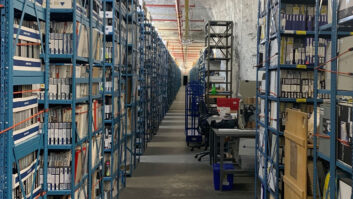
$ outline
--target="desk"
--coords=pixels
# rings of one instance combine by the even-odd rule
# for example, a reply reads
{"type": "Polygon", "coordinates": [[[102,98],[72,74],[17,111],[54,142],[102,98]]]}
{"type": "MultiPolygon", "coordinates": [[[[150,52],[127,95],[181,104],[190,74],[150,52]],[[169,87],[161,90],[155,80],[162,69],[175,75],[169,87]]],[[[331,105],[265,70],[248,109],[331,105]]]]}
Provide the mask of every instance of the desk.
{"type": "Polygon", "coordinates": [[[245,129],[211,129],[214,133],[214,141],[213,150],[214,154],[213,155],[215,164],[217,161],[217,139],[219,136],[220,142],[220,189],[222,192],[222,187],[224,176],[227,174],[235,174],[240,173],[249,172],[249,170],[246,170],[239,167],[237,169],[237,167],[233,170],[224,170],[223,163],[224,165],[224,141],[226,137],[241,138],[255,138],[256,134],[256,130],[254,129],[249,130],[245,129]]]}
{"type": "MultiPolygon", "coordinates": [[[[214,147],[214,132],[211,128],[210,130],[209,135],[209,147],[210,155],[209,153],[210,159],[210,165],[213,165],[214,161],[214,157],[215,151],[213,145],[214,147]]],[[[224,118],[217,115],[215,115],[210,117],[207,120],[207,121],[210,127],[212,122],[213,121],[215,120],[217,122],[221,121],[224,118]]]]}

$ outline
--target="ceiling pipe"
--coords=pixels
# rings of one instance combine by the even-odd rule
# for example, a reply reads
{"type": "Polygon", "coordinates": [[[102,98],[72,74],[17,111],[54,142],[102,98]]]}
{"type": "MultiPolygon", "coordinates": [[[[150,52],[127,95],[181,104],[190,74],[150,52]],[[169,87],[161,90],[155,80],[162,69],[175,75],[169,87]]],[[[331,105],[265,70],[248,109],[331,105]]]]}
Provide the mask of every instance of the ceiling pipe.
{"type": "MultiPolygon", "coordinates": [[[[152,19],[152,21],[161,22],[178,22],[178,20],[172,19],[152,19]]],[[[191,20],[193,19],[189,20],[189,22],[196,22],[194,23],[198,22],[202,23],[205,21],[203,19],[195,20],[191,20]]],[[[180,20],[181,22],[185,22],[185,20],[180,20]]]]}
{"type": "MultiPolygon", "coordinates": [[[[176,4],[175,5],[177,20],[178,31],[180,43],[182,43],[182,24],[181,19],[182,19],[181,15],[180,6],[180,0],[175,0],[176,4]]],[[[181,46],[182,52],[183,50],[183,46],[181,46]]],[[[183,57],[184,62],[185,61],[185,57],[183,57]]]]}
{"type": "Polygon", "coordinates": [[[185,0],[185,39],[188,39],[189,33],[189,0],[185,0]]]}
{"type": "MultiPolygon", "coordinates": [[[[178,29],[168,28],[164,29],[157,29],[160,31],[178,31],[178,29]]],[[[193,29],[188,31],[192,32],[201,32],[204,30],[200,29],[193,29]]],[[[186,31],[188,29],[183,29],[183,31],[186,31]]]]}
{"type": "MultiPolygon", "coordinates": [[[[174,8],[177,6],[174,4],[147,4],[144,6],[149,7],[159,7],[170,8],[174,8]]],[[[188,7],[194,8],[195,6],[196,5],[191,5],[188,7]]],[[[179,6],[181,7],[185,7],[186,5],[185,6],[183,5],[179,6]]]]}

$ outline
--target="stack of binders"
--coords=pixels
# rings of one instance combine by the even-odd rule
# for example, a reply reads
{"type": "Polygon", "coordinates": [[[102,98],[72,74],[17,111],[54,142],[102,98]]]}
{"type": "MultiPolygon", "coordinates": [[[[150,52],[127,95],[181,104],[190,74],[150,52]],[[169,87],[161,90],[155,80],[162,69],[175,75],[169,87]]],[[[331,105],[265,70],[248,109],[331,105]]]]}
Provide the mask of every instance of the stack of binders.
{"type": "MultiPolygon", "coordinates": [[[[17,124],[25,120],[38,113],[38,101],[36,96],[28,96],[30,97],[14,98],[13,101],[13,124],[17,124]]],[[[15,145],[27,141],[38,134],[39,134],[39,122],[37,121],[37,117],[34,117],[34,118],[26,121],[19,125],[14,128],[13,134],[13,138],[15,145]]]]}
{"type": "Polygon", "coordinates": [[[71,151],[67,151],[63,152],[50,152],[48,156],[48,172],[47,176],[48,190],[67,190],[71,189],[71,177],[72,173],[71,168],[71,151]]]}
{"type": "Polygon", "coordinates": [[[22,26],[19,25],[20,20],[15,18],[14,23],[14,36],[13,34],[14,41],[14,45],[18,37],[18,43],[17,41],[15,53],[13,59],[13,65],[14,70],[25,71],[42,71],[42,63],[40,57],[40,45],[42,36],[41,35],[44,31],[45,24],[41,22],[39,25],[37,22],[27,21],[23,21],[22,26]],[[41,30],[40,32],[38,26],[41,26],[41,30]]]}
{"type": "MultiPolygon", "coordinates": [[[[299,30],[314,31],[315,23],[315,5],[306,5],[288,4],[284,4],[284,6],[281,10],[281,25],[282,30],[299,30]]],[[[321,8],[320,13],[321,11],[319,18],[319,27],[328,23],[328,18],[327,7],[328,6],[324,5],[321,8]]]]}
{"type": "Polygon", "coordinates": [[[88,105],[86,104],[81,104],[76,107],[76,127],[77,141],[79,141],[87,137],[88,133],[88,127],[87,123],[88,119],[88,105]]]}
{"type": "MultiPolygon", "coordinates": [[[[60,108],[51,108],[48,113],[48,145],[67,145],[72,144],[72,110],[69,108],[64,108],[58,107],[60,108]]],[[[44,118],[42,115],[41,120],[41,126],[43,126],[44,118]]]]}
{"type": "MultiPolygon", "coordinates": [[[[270,95],[277,97],[286,98],[314,98],[314,72],[312,71],[285,70],[282,70],[280,74],[280,93],[277,93],[277,71],[271,71],[270,74],[271,79],[270,84],[270,95]]],[[[325,89],[325,77],[323,73],[319,73],[318,84],[318,89],[325,89]]],[[[328,98],[328,95],[324,94],[320,94],[318,97],[322,99],[328,98]]]]}
{"type": "MultiPolygon", "coordinates": [[[[315,63],[315,41],[313,37],[301,38],[286,37],[282,37],[281,42],[280,50],[281,54],[280,60],[280,64],[312,65],[315,63]]],[[[320,38],[319,41],[318,55],[319,57],[319,63],[325,63],[326,59],[326,55],[328,47],[328,40],[320,38]]],[[[277,40],[271,41],[271,56],[274,56],[277,51],[277,40]]],[[[277,65],[276,60],[278,59],[272,59],[271,62],[272,65],[277,65]]]]}
{"type": "MultiPolygon", "coordinates": [[[[51,32],[49,36],[50,40],[49,49],[49,53],[52,54],[72,54],[73,52],[73,31],[73,26],[72,22],[51,22],[51,32]]],[[[86,57],[86,59],[89,55],[89,40],[87,27],[79,23],[77,23],[76,29],[75,33],[77,34],[77,42],[76,46],[77,50],[77,55],[80,57],[86,57]]]]}
{"type": "Polygon", "coordinates": [[[39,158],[38,156],[39,160],[37,160],[37,153],[33,152],[18,161],[21,178],[25,194],[23,194],[21,188],[20,183],[20,179],[18,173],[18,169],[14,167],[14,172],[12,176],[12,190],[13,198],[24,198],[23,195],[25,195],[27,199],[31,196],[32,188],[33,186],[33,198],[36,198],[36,196],[40,195],[43,182],[41,177],[40,179],[40,156],[39,158]]]}

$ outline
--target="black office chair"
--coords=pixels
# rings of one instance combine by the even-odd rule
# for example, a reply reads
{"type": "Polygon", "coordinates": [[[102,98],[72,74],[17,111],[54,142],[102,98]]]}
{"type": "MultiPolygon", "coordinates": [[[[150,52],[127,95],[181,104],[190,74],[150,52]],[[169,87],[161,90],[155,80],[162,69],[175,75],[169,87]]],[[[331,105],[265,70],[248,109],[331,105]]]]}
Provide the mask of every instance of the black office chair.
{"type": "Polygon", "coordinates": [[[205,139],[204,138],[204,143],[200,146],[202,147],[206,147],[203,149],[205,150],[201,152],[196,154],[195,157],[196,158],[200,161],[202,160],[202,158],[210,154],[210,151],[208,150],[209,144],[209,136],[211,128],[207,120],[211,115],[209,113],[206,105],[205,102],[201,102],[199,105],[200,117],[199,116],[198,127],[198,131],[205,139]]]}

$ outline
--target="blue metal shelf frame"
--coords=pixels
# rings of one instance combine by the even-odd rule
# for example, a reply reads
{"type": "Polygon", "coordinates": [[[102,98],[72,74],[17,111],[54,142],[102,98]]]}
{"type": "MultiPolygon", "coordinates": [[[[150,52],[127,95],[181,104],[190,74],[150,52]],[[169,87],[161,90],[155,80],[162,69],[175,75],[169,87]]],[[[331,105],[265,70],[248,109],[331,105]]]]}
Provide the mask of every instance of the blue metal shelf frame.
{"type": "MultiPolygon", "coordinates": [[[[280,173],[284,168],[283,164],[279,164],[279,139],[284,134],[280,130],[280,122],[277,121],[276,128],[269,127],[269,118],[268,114],[265,114],[264,122],[261,122],[259,117],[260,109],[259,100],[264,100],[264,109],[265,113],[268,113],[270,110],[269,102],[275,102],[277,111],[276,117],[280,119],[280,103],[311,103],[315,106],[324,101],[321,99],[317,99],[317,91],[313,98],[305,99],[285,98],[270,96],[270,71],[277,71],[277,80],[276,84],[280,85],[281,70],[285,69],[294,70],[300,70],[315,71],[315,84],[314,90],[317,90],[317,70],[313,70],[318,63],[318,58],[316,57],[314,65],[295,65],[281,64],[280,58],[281,56],[281,38],[290,36],[291,37],[299,38],[308,37],[315,37],[319,34],[319,30],[313,31],[296,30],[290,31],[281,31],[281,17],[279,12],[274,16],[272,16],[272,11],[277,5],[277,9],[281,9],[283,3],[295,3],[284,0],[273,1],[274,5],[273,6],[271,0],[266,2],[264,14],[260,12],[261,6],[261,1],[259,0],[258,3],[258,19],[257,23],[258,27],[257,36],[257,65],[265,65],[261,68],[257,67],[256,78],[256,88],[257,92],[256,111],[256,124],[257,128],[255,158],[256,156],[255,169],[255,198],[258,198],[259,190],[262,188],[264,192],[264,198],[283,198],[279,191],[280,173]],[[268,163],[271,163],[276,172],[275,186],[275,190],[271,189],[268,184],[268,163]],[[277,42],[277,52],[278,52],[275,64],[271,64],[270,56],[271,40],[273,43],[276,38],[277,42]],[[264,94],[259,91],[260,73],[265,71],[265,92],[264,94]],[[270,152],[270,144],[269,143],[271,136],[276,136],[275,147],[275,159],[272,158],[270,152]],[[264,130],[264,149],[260,148],[259,137],[259,131],[260,125],[264,130]],[[270,34],[271,17],[273,17],[276,22],[276,29],[280,30],[273,34],[270,34]],[[264,33],[265,31],[264,39],[261,39],[261,34],[260,19],[265,18],[266,22],[264,33]],[[263,178],[260,178],[259,173],[259,162],[264,158],[263,173],[263,178]],[[264,63],[260,59],[260,46],[264,46],[264,63]]],[[[310,1],[296,2],[298,4],[315,4],[314,0],[310,1]]],[[[328,38],[329,32],[325,31],[321,31],[321,37],[328,38]]],[[[280,86],[277,86],[276,92],[280,94],[280,86]]],[[[316,20],[318,16],[318,9],[316,9],[316,20]]],[[[315,41],[318,42],[318,36],[315,41]]]]}
{"type": "MultiPolygon", "coordinates": [[[[126,113],[125,118],[125,129],[123,138],[124,144],[124,155],[123,160],[124,176],[132,176],[132,174],[136,164],[135,160],[136,160],[134,151],[135,151],[136,122],[136,96],[135,90],[136,84],[137,56],[137,47],[138,43],[137,38],[137,9],[138,3],[134,0],[125,0],[128,11],[126,14],[126,25],[131,27],[126,27],[126,36],[131,38],[131,43],[129,43],[128,38],[126,41],[126,50],[125,57],[126,63],[123,75],[124,75],[125,87],[125,109],[126,113]],[[128,102],[128,97],[130,97],[130,102],[128,102]],[[130,82],[130,89],[129,86],[129,81],[130,82]],[[128,30],[131,29],[131,32],[128,30]],[[130,122],[130,125],[127,123],[130,122]],[[127,127],[130,126],[130,129],[127,127]]],[[[126,187],[126,181],[123,181],[123,186],[126,187]]]]}
{"type": "MultiPolygon", "coordinates": [[[[315,50],[314,91],[314,113],[318,111],[319,106],[317,98],[320,93],[330,94],[330,118],[331,124],[336,124],[331,126],[331,132],[329,132],[330,152],[330,157],[328,157],[323,154],[319,153],[317,149],[318,145],[318,141],[316,136],[314,136],[314,150],[313,154],[314,158],[314,164],[313,171],[314,169],[313,181],[314,199],[324,197],[320,195],[318,197],[316,190],[318,190],[320,186],[318,183],[317,162],[319,158],[329,163],[329,171],[330,177],[328,186],[329,194],[328,198],[334,198],[338,195],[337,180],[338,179],[337,170],[343,171],[353,179],[353,172],[352,167],[341,162],[336,157],[337,124],[337,110],[338,96],[353,97],[352,91],[341,91],[337,89],[337,79],[338,74],[331,72],[330,77],[331,78],[330,85],[331,90],[319,90],[317,82],[318,76],[318,66],[320,66],[318,54],[319,42],[319,38],[323,36],[322,30],[330,29],[328,38],[331,40],[331,51],[330,56],[333,58],[337,56],[338,52],[338,43],[339,39],[345,36],[352,36],[347,30],[353,31],[352,25],[346,26],[344,30],[341,30],[339,25],[345,21],[343,20],[338,20],[338,0],[331,0],[331,6],[332,14],[331,23],[320,27],[319,25],[320,5],[320,0],[315,1],[316,6],[315,21],[315,50]]],[[[338,71],[338,64],[337,59],[333,59],[331,63],[331,71],[338,71]]],[[[314,132],[317,132],[318,116],[314,114],[314,132]]],[[[348,18],[348,23],[352,21],[351,17],[348,18]]],[[[353,194],[351,194],[351,198],[353,199],[353,194]]]]}
{"type": "MultiPolygon", "coordinates": [[[[35,79],[30,83],[20,82],[16,80],[16,74],[21,74],[13,69],[13,58],[17,43],[18,43],[19,32],[26,13],[27,14],[34,18],[34,21],[45,21],[49,14],[41,7],[32,2],[14,1],[8,1],[2,0],[0,3],[3,6],[0,11],[1,13],[1,39],[5,42],[1,42],[1,55],[0,80],[1,84],[0,89],[1,98],[0,103],[0,131],[13,126],[13,86],[22,83],[26,85],[31,83],[44,84],[44,73],[41,74],[42,78],[37,79],[35,73],[25,73],[24,77],[35,79]],[[14,32],[14,18],[15,8],[20,14],[21,18],[17,32],[14,32]],[[17,34],[14,44],[13,41],[13,35],[17,34]]],[[[0,135],[0,146],[3,152],[0,155],[0,162],[1,166],[0,171],[2,177],[0,185],[1,184],[0,198],[12,198],[12,177],[13,163],[15,163],[17,168],[19,168],[18,160],[22,157],[33,152],[36,152],[38,158],[41,150],[45,148],[44,141],[45,135],[41,134],[34,137],[15,146],[12,134],[13,130],[12,129],[0,135]],[[35,146],[30,147],[33,143],[35,146]]],[[[25,198],[24,186],[20,174],[19,176],[20,186],[22,194],[25,198]]],[[[40,43],[42,50],[47,40],[43,42],[43,38],[40,38],[40,43]]],[[[37,172],[37,165],[40,163],[38,159],[35,162],[35,175],[37,172]]],[[[31,188],[31,199],[33,196],[34,182],[31,188]]],[[[48,67],[47,56],[44,60],[46,67],[48,67]]],[[[41,187],[45,190],[45,185],[41,187]]],[[[38,28],[40,31],[40,23],[38,28]]],[[[16,170],[19,174],[19,169],[16,170]]],[[[33,180],[35,182],[35,176],[33,180]]]]}
{"type": "Polygon", "coordinates": [[[140,162],[140,157],[144,152],[147,146],[146,139],[145,140],[146,134],[145,136],[146,128],[145,122],[146,98],[146,82],[145,73],[146,73],[144,64],[145,60],[145,51],[145,25],[144,27],[145,19],[145,15],[141,8],[142,7],[139,7],[138,16],[139,33],[140,33],[139,40],[139,52],[140,56],[139,56],[138,79],[139,84],[138,88],[139,98],[137,102],[137,128],[135,142],[136,144],[135,148],[136,160],[134,161],[140,162]]]}
{"type": "MultiPolygon", "coordinates": [[[[76,160],[75,148],[88,141],[88,170],[87,177],[82,179],[78,185],[73,185],[75,174],[71,175],[71,187],[75,187],[73,189],[59,192],[53,191],[48,192],[48,195],[54,194],[55,195],[71,195],[71,198],[75,198],[75,191],[83,189],[82,185],[87,185],[87,192],[85,197],[92,198],[91,188],[93,184],[92,173],[103,165],[103,158],[100,159],[99,164],[95,165],[92,170],[92,138],[98,134],[102,134],[102,129],[96,132],[92,132],[92,124],[93,120],[92,111],[92,104],[94,99],[104,101],[102,95],[96,96],[92,96],[92,89],[93,83],[98,83],[102,82],[104,86],[104,80],[93,79],[93,66],[100,64],[104,72],[105,68],[103,61],[97,61],[93,59],[93,51],[94,47],[92,46],[93,40],[92,35],[94,27],[95,28],[104,33],[103,25],[93,18],[93,10],[89,9],[89,16],[84,16],[77,13],[77,7],[76,3],[73,3],[73,9],[52,9],[48,8],[52,18],[55,20],[55,14],[68,14],[72,13],[72,17],[71,21],[76,21],[86,26],[89,30],[89,58],[84,58],[77,56],[77,46],[73,44],[73,54],[67,55],[49,55],[49,58],[53,61],[63,61],[67,60],[68,63],[72,63],[74,69],[78,63],[81,62],[89,65],[89,78],[84,80],[76,78],[76,70],[72,71],[73,75],[72,86],[72,100],[68,101],[72,109],[72,135],[73,143],[71,146],[72,160],[76,160]],[[88,102],[88,137],[76,142],[76,126],[75,122],[76,114],[76,103],[88,102]],[[83,101],[76,98],[76,85],[80,83],[88,83],[89,87],[89,96],[83,101]]],[[[98,155],[103,155],[103,136],[101,136],[101,149],[97,151],[98,155]]],[[[61,100],[55,100],[48,102],[51,104],[61,104],[61,100]]],[[[84,3],[88,3],[90,8],[93,8],[93,0],[89,0],[84,3]]],[[[77,44],[77,35],[73,33],[73,43],[77,44]]],[[[71,170],[75,171],[75,164],[71,163],[71,170]]],[[[73,30],[77,29],[76,23],[73,23],[73,30]]],[[[67,150],[67,147],[62,147],[61,150],[67,150]]],[[[50,33],[48,28],[47,36],[50,33]]],[[[104,110],[101,111],[103,117],[104,110]]],[[[55,148],[55,150],[59,150],[59,148],[55,148]]],[[[105,46],[105,41],[102,45],[105,46]]],[[[104,186],[101,183],[101,188],[104,186]]]]}
{"type": "MultiPolygon", "coordinates": [[[[112,191],[113,189],[117,189],[117,197],[119,197],[121,188],[120,187],[120,182],[123,182],[125,177],[120,171],[122,152],[122,145],[120,136],[122,130],[121,126],[122,124],[121,120],[120,120],[122,116],[121,111],[122,111],[121,104],[121,97],[122,89],[121,91],[122,79],[121,81],[123,66],[122,51],[125,46],[124,40],[122,32],[122,25],[124,22],[124,18],[125,12],[123,12],[123,4],[122,0],[116,1],[107,0],[103,3],[106,10],[106,4],[112,4],[112,14],[113,12],[112,25],[117,24],[117,26],[113,26],[113,31],[109,34],[105,34],[105,40],[108,40],[112,42],[111,57],[111,63],[107,63],[105,71],[109,70],[111,71],[112,91],[110,92],[104,91],[104,98],[108,97],[111,98],[112,104],[112,118],[104,120],[105,128],[110,128],[112,135],[112,145],[110,150],[104,150],[104,153],[110,153],[110,177],[104,177],[104,183],[110,183],[110,190],[109,198],[114,198],[112,191]],[[118,78],[118,88],[116,88],[115,81],[118,78]],[[119,165],[114,165],[115,159],[118,158],[117,163],[119,165]],[[115,107],[115,100],[116,98],[118,103],[117,106],[119,107],[115,107]],[[116,48],[119,48],[118,53],[116,56],[116,48]],[[116,181],[117,187],[114,187],[114,181],[116,181]],[[115,157],[115,153],[116,151],[119,157],[115,157]],[[115,166],[118,170],[114,171],[115,166]],[[119,57],[119,60],[116,58],[119,57]],[[116,138],[117,140],[113,139],[116,138]]],[[[103,74],[106,76],[106,73],[103,74]]]]}
{"type": "MultiPolygon", "coordinates": [[[[46,8],[41,7],[34,2],[14,0],[16,1],[0,1],[4,8],[0,10],[8,22],[7,26],[2,23],[1,30],[1,37],[5,42],[1,46],[1,58],[2,66],[8,65],[8,68],[1,67],[1,95],[9,97],[1,100],[1,104],[0,131],[13,125],[12,117],[12,104],[13,99],[12,94],[14,85],[29,84],[44,84],[44,99],[42,102],[46,111],[51,103],[48,99],[49,77],[49,64],[50,60],[49,49],[43,46],[49,46],[49,37],[45,37],[45,43],[41,38],[41,57],[44,61],[45,69],[40,79],[36,78],[36,73],[23,72],[17,80],[12,74],[19,73],[13,70],[13,61],[14,49],[12,36],[14,32],[13,28],[14,12],[22,12],[20,23],[21,27],[25,13],[32,16],[37,22],[40,20],[46,22],[45,27],[45,34],[49,36],[50,30],[50,1],[46,0],[46,8]],[[33,81],[21,81],[26,77],[30,77],[33,81]],[[4,91],[9,91],[6,95],[4,91]]],[[[2,189],[0,194],[0,198],[12,198],[12,163],[16,162],[18,168],[18,159],[32,152],[37,151],[38,156],[40,150],[43,150],[43,161],[47,163],[48,159],[48,150],[72,150],[73,161],[75,158],[75,147],[77,146],[75,142],[69,146],[48,146],[47,140],[48,132],[48,113],[45,111],[44,117],[43,133],[28,141],[15,147],[13,143],[12,134],[12,129],[1,136],[1,147],[7,151],[14,151],[14,154],[1,153],[0,160],[3,168],[7,168],[5,171],[1,169],[1,174],[5,177],[5,181],[1,183],[2,189]]],[[[87,59],[89,66],[89,79],[85,83],[89,84],[89,96],[87,100],[89,103],[89,117],[88,126],[91,127],[92,121],[92,100],[103,98],[100,96],[92,96],[92,84],[100,82],[100,80],[92,80],[92,73],[93,66],[100,62],[93,60],[92,55],[93,49],[90,45],[89,53],[91,58],[87,59]]],[[[92,132],[92,128],[88,128],[89,130],[87,139],[82,139],[89,142],[89,159],[88,166],[89,170],[86,178],[79,184],[83,185],[84,181],[88,180],[88,198],[91,198],[91,191],[90,186],[92,178],[92,172],[99,168],[99,164],[95,165],[94,169],[91,169],[92,141],[92,136],[95,136],[101,132],[92,132]]],[[[75,121],[76,96],[75,86],[80,80],[76,82],[76,78],[75,70],[73,70],[73,98],[71,102],[73,120],[72,125],[73,132],[76,130],[75,121]]],[[[92,9],[90,9],[89,23],[85,24],[90,27],[90,34],[89,43],[92,44],[92,27],[98,27],[101,32],[103,27],[92,19],[92,9]]],[[[47,191],[47,164],[44,165],[43,170],[44,175],[43,178],[44,183],[42,188],[42,192],[47,193],[42,196],[45,198],[52,193],[47,191]]],[[[75,189],[55,193],[51,192],[56,195],[70,195],[74,198],[75,189]]],[[[77,54],[76,45],[74,45],[74,53],[70,56],[74,67],[76,66],[77,54]]],[[[73,15],[73,21],[76,21],[76,4],[74,4],[72,9],[73,15]]],[[[76,43],[77,38],[76,34],[73,34],[73,43],[76,43]]],[[[93,0],[89,0],[90,7],[93,7],[93,0]]],[[[20,181],[22,192],[24,194],[22,181],[20,181]]],[[[73,23],[73,29],[76,30],[76,23],[73,23]]],[[[73,174],[70,181],[74,182],[74,176],[73,174]]],[[[72,169],[74,172],[74,164],[72,164],[72,169]]],[[[72,139],[75,140],[75,132],[72,139]]],[[[61,10],[56,10],[56,12],[61,12],[61,10]]],[[[17,36],[16,43],[19,40],[17,36]]],[[[80,186],[75,187],[80,188],[80,186]]]]}

